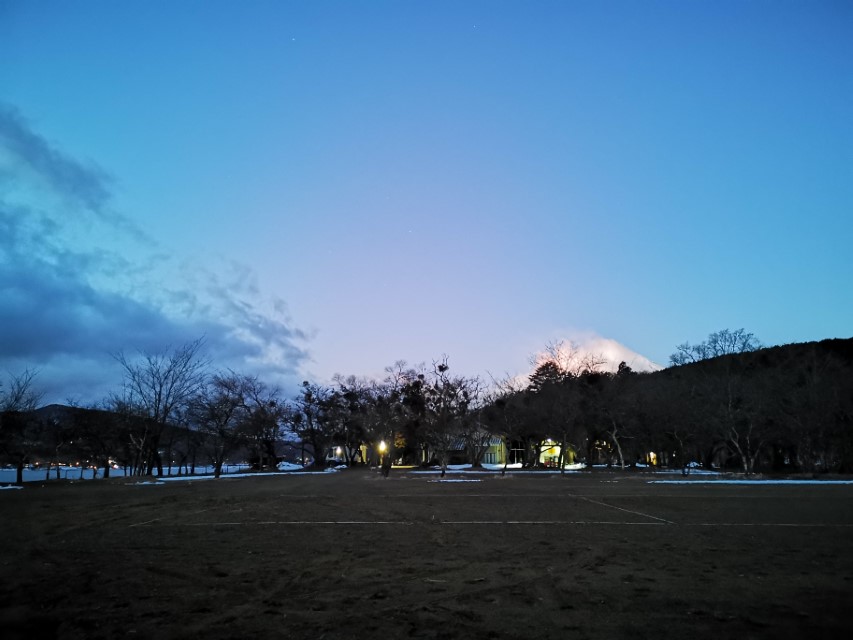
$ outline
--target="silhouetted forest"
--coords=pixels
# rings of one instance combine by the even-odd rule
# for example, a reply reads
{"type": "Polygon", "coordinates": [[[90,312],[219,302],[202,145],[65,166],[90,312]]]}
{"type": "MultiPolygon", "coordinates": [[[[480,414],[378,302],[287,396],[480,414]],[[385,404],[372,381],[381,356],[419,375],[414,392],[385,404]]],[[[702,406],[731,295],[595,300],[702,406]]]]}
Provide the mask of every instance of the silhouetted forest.
{"type": "Polygon", "coordinates": [[[296,397],[285,398],[280,390],[253,376],[214,370],[203,354],[203,339],[166,353],[117,358],[125,370],[121,390],[96,407],[38,406],[37,377],[30,371],[13,378],[1,389],[0,460],[19,469],[39,462],[49,474],[51,465],[77,462],[104,470],[119,466],[139,475],[192,470],[199,464],[214,465],[217,475],[229,460],[251,460],[256,468],[272,467],[284,457],[310,461],[316,469],[334,463],[378,465],[388,474],[392,464],[447,466],[452,463],[521,465],[527,468],[584,464],[689,469],[697,466],[743,472],[853,473],[853,338],[762,348],[750,333],[723,330],[698,345],[680,344],[667,369],[639,374],[623,362],[615,373],[602,370],[603,361],[557,344],[538,359],[529,378],[493,382],[486,387],[480,379],[452,373],[447,358],[414,367],[395,362],[382,381],[338,375],[331,384],[303,383],[296,397]]]}
{"type": "Polygon", "coordinates": [[[539,366],[527,388],[503,396],[489,406],[486,414],[505,419],[504,434],[531,444],[549,433],[589,463],[630,464],[639,462],[653,465],[682,466],[694,461],[706,467],[733,468],[748,473],[759,471],[782,471],[850,473],[853,466],[853,339],[787,345],[708,358],[647,374],[634,373],[626,366],[614,374],[586,370],[568,375],[547,362],[539,366]]]}

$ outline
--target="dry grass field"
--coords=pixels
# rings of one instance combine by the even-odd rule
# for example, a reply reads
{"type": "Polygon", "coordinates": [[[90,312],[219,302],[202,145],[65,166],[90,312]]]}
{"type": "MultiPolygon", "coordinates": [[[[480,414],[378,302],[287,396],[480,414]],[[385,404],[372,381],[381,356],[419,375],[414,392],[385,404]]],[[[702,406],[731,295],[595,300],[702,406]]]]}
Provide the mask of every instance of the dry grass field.
{"type": "Polygon", "coordinates": [[[136,480],[58,483],[0,492],[2,559],[0,567],[0,635],[4,638],[328,638],[783,638],[848,637],[853,596],[853,485],[831,486],[795,485],[649,484],[650,475],[597,472],[566,476],[464,475],[465,482],[437,482],[439,477],[395,470],[388,480],[371,471],[350,470],[339,473],[138,484],[136,480]]]}

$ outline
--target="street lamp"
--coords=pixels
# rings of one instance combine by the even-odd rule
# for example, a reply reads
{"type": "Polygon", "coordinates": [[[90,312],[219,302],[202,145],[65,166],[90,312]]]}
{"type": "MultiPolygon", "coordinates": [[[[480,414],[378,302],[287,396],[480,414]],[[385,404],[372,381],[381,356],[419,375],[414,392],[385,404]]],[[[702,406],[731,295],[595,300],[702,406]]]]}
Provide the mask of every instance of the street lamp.
{"type": "Polygon", "coordinates": [[[392,464],[390,458],[386,460],[386,456],[387,446],[384,440],[379,441],[378,449],[380,454],[380,464],[382,475],[387,478],[390,472],[392,464]]]}

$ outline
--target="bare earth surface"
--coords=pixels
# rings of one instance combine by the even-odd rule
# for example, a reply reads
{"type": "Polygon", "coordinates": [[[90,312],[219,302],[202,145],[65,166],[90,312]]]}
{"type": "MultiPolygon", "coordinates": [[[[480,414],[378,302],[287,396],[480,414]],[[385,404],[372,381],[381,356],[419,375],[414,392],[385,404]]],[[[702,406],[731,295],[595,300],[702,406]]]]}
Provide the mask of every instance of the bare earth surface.
{"type": "Polygon", "coordinates": [[[1,492],[0,638],[364,638],[838,638],[849,637],[853,607],[853,486],[765,486],[648,484],[651,475],[598,472],[565,476],[482,475],[480,482],[435,482],[439,477],[394,470],[388,480],[371,471],[350,470],[339,473],[139,484],[135,479],[62,483],[1,492]]]}

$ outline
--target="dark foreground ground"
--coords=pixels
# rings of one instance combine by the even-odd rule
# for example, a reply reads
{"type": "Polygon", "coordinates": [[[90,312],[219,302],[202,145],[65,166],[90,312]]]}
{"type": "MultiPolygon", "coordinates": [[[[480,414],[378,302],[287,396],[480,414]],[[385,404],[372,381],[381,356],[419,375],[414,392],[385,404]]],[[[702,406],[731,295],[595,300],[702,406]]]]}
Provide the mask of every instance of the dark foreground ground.
{"type": "Polygon", "coordinates": [[[649,477],[603,473],[534,477],[484,475],[481,482],[435,482],[436,477],[394,471],[388,480],[373,472],[350,470],[341,473],[143,484],[116,480],[28,487],[18,491],[0,491],[0,637],[5,638],[352,638],[846,638],[853,624],[853,486],[760,486],[648,484],[649,477]]]}

